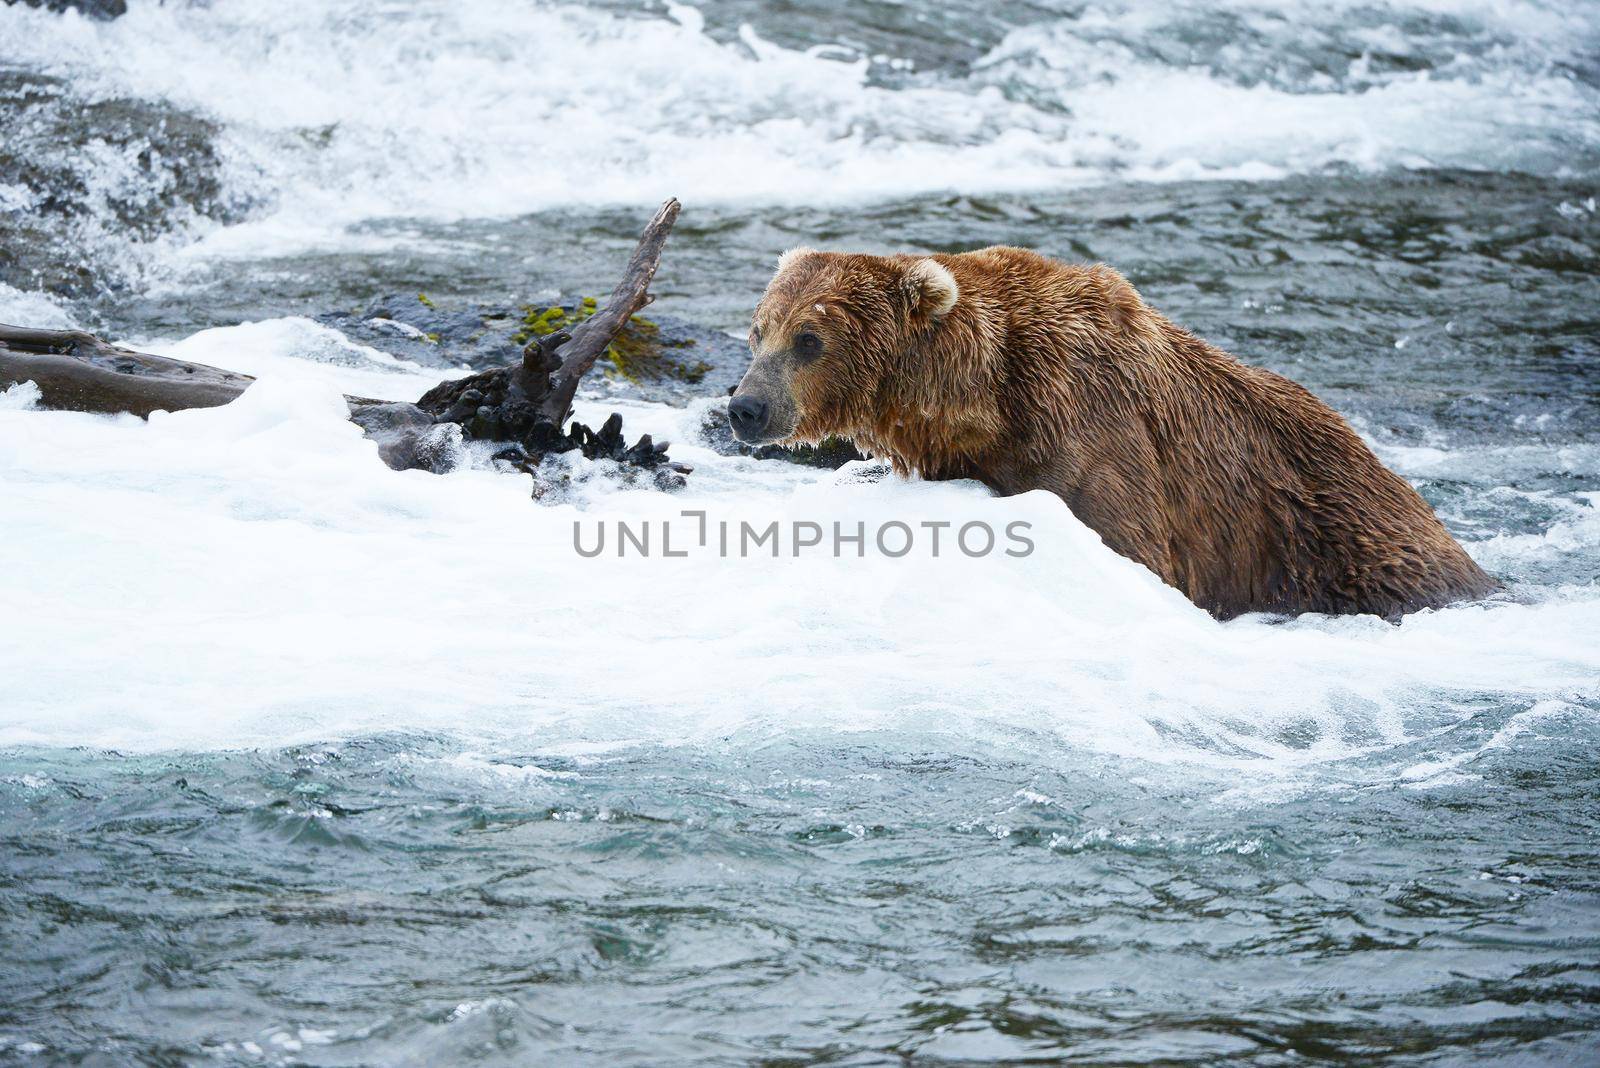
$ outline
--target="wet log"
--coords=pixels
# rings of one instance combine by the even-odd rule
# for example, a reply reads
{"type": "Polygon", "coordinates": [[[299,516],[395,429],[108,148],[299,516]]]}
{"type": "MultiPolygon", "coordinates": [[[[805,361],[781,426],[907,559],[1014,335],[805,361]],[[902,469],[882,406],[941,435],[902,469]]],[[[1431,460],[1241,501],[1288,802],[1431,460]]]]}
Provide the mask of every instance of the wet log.
{"type": "MultiPolygon", "coordinates": [[[[29,380],[40,390],[40,405],[46,409],[105,414],[133,414],[145,419],[156,410],[173,411],[222,406],[239,397],[255,378],[204,364],[151,355],[109,344],[91,334],[72,330],[37,330],[0,324],[0,389],[29,380]]],[[[352,418],[378,445],[380,458],[393,469],[448,470],[448,448],[434,429],[435,419],[413,404],[346,396],[352,418]]]]}
{"type": "MultiPolygon", "coordinates": [[[[437,385],[414,404],[346,396],[352,419],[379,444],[380,455],[390,467],[444,470],[452,464],[450,443],[463,437],[507,443],[504,458],[529,471],[548,453],[574,450],[657,471],[657,483],[669,488],[680,483],[689,468],[667,463],[666,444],[654,444],[646,434],[631,448],[622,437],[620,416],[613,415],[597,434],[578,423],[564,430],[580,382],[635,313],[652,301],[648,288],[681,205],[669,198],[647,226],[607,304],[568,333],[560,332],[532,340],[517,363],[437,385]],[[453,436],[443,426],[456,423],[462,429],[453,436]]],[[[40,330],[0,324],[0,388],[31,380],[39,389],[42,408],[110,414],[129,413],[144,417],[157,410],[174,411],[225,405],[248,389],[253,377],[206,365],[150,355],[106,343],[92,334],[75,330],[40,330]]]]}
{"type": "Polygon", "coordinates": [[[230,403],[254,381],[253,377],[205,365],[149,355],[106,343],[88,332],[72,330],[39,330],[0,324],[0,389],[22,381],[32,381],[39,387],[43,408],[112,414],[126,412],[147,418],[152,411],[212,407],[230,403]]]}
{"type": "MultiPolygon", "coordinates": [[[[112,345],[78,329],[37,329],[0,325],[0,389],[25,381],[38,386],[38,404],[55,411],[84,411],[110,415],[127,413],[148,420],[152,411],[184,411],[191,408],[219,408],[250,388],[253,377],[187,360],[172,360],[112,345]]],[[[378,458],[394,469],[448,470],[450,455],[449,443],[434,431],[434,418],[414,404],[346,396],[351,418],[378,446],[378,458]]]]}

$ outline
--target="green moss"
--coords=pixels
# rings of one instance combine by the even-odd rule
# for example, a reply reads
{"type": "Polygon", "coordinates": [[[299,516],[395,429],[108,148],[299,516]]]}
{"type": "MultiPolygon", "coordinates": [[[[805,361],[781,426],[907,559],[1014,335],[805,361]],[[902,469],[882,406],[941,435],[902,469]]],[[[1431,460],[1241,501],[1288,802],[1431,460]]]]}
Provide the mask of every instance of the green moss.
{"type": "MultiPolygon", "coordinates": [[[[690,346],[693,342],[665,342],[661,339],[659,324],[636,314],[631,318],[601,356],[612,364],[606,372],[633,381],[673,377],[692,383],[700,382],[712,368],[702,360],[689,363],[666,356],[667,350],[690,346]]],[[[598,309],[597,297],[584,297],[570,311],[560,306],[539,307],[526,304],[520,328],[511,338],[520,346],[562,330],[571,330],[594,315],[598,309]]]]}
{"type": "Polygon", "coordinates": [[[431,309],[435,308],[434,302],[423,292],[418,292],[417,297],[418,301],[425,306],[431,309]]]}
{"type": "Polygon", "coordinates": [[[432,344],[439,344],[441,339],[440,334],[431,332],[424,335],[432,344]]]}
{"type": "Polygon", "coordinates": [[[564,329],[569,330],[594,314],[594,298],[588,298],[569,316],[566,310],[560,306],[551,306],[541,310],[532,305],[525,305],[521,329],[512,336],[513,343],[525,345],[537,337],[543,337],[564,329]]]}
{"type": "Polygon", "coordinates": [[[705,361],[696,361],[692,364],[676,364],[684,381],[693,384],[698,384],[714,367],[705,361]]]}
{"type": "Polygon", "coordinates": [[[690,347],[694,343],[687,341],[666,342],[661,339],[659,324],[639,316],[634,316],[604,353],[613,366],[608,372],[634,382],[671,377],[690,383],[700,382],[712,368],[703,361],[686,362],[669,356],[670,350],[690,347]]]}

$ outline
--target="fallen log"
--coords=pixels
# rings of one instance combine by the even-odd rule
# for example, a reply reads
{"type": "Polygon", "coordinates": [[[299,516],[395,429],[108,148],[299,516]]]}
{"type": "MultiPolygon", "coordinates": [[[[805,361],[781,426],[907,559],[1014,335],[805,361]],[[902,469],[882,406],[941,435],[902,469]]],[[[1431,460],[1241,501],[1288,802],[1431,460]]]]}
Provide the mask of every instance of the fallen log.
{"type": "MultiPolygon", "coordinates": [[[[647,434],[631,447],[622,439],[620,417],[614,414],[598,433],[576,423],[564,431],[579,384],[632,316],[654,299],[648,291],[681,204],[670,198],[650,220],[607,304],[572,330],[533,339],[516,363],[440,384],[413,404],[346,396],[352,418],[378,445],[383,462],[397,469],[447,470],[452,463],[445,424],[458,424],[462,438],[505,443],[498,457],[531,472],[546,454],[573,450],[656,471],[656,481],[667,489],[679,485],[689,468],[668,462],[665,443],[653,443],[647,434]]],[[[0,389],[29,380],[39,388],[42,408],[107,414],[130,413],[146,419],[155,410],[175,411],[225,405],[246,391],[255,378],[216,367],[151,355],[112,345],[85,331],[33,329],[0,324],[0,389]]]]}
{"type": "Polygon", "coordinates": [[[250,376],[205,365],[154,356],[111,345],[86,332],[74,330],[42,330],[0,325],[0,388],[22,381],[33,381],[41,393],[40,403],[44,408],[111,414],[125,412],[147,418],[152,411],[221,406],[236,398],[255,380],[250,376]]]}
{"type": "MultiPolygon", "coordinates": [[[[0,389],[29,380],[40,390],[39,405],[46,409],[105,414],[127,413],[146,418],[156,410],[173,411],[222,406],[239,397],[254,381],[254,377],[199,363],[151,355],[112,345],[84,331],[31,329],[0,324],[0,389]]],[[[419,468],[438,471],[448,469],[445,449],[430,446],[436,419],[413,404],[346,396],[352,419],[378,444],[380,459],[396,470],[419,468]]]]}

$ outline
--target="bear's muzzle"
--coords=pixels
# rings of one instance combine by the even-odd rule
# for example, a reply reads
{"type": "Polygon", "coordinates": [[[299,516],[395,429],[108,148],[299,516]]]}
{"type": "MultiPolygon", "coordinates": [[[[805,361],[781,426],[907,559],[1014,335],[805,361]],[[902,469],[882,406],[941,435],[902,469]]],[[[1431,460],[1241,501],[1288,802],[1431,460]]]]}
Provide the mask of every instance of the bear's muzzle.
{"type": "Polygon", "coordinates": [[[767,402],[751,395],[735,395],[730,401],[728,407],[728,415],[734,434],[739,440],[748,444],[760,443],[770,421],[770,407],[767,402]]]}

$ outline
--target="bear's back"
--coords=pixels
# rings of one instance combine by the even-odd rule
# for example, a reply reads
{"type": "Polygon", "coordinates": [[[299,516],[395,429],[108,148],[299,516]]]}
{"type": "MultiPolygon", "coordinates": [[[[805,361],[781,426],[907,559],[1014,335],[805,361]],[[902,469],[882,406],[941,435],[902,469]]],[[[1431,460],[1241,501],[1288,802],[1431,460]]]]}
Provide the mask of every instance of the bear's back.
{"type": "Polygon", "coordinates": [[[1267,370],[1245,364],[1184,330],[1148,306],[1125,278],[1108,266],[1071,266],[1024,249],[998,246],[937,258],[959,279],[967,321],[959,336],[994,350],[985,355],[1008,433],[970,471],[1003,491],[1051,488],[1114,549],[1146,564],[1205,608],[1224,618],[1248,611],[1372,613],[1388,616],[1488,593],[1496,586],[1457,544],[1411,486],[1384,466],[1341,417],[1300,385],[1267,370]]]}

